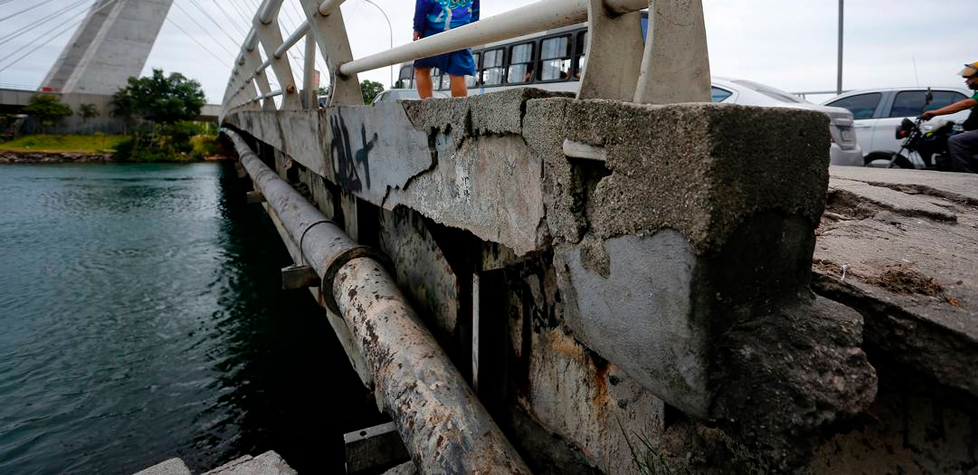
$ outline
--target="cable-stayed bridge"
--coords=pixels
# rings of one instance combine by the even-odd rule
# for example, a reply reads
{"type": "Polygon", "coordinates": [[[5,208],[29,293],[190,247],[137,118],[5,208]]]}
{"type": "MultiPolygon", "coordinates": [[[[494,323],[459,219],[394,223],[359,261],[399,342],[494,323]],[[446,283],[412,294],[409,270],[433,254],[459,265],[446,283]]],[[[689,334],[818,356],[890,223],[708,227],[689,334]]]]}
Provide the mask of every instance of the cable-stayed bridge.
{"type": "MultiPolygon", "coordinates": [[[[234,51],[209,53],[232,66],[217,116],[239,155],[239,173],[255,187],[247,198],[267,210],[294,262],[281,270],[283,288],[313,294],[347,353],[349,363],[393,420],[397,437],[422,473],[636,473],[636,451],[692,474],[717,466],[747,473],[949,472],[973,466],[977,415],[978,328],[972,306],[978,299],[975,179],[969,176],[895,173],[859,168],[830,170],[828,119],[818,111],[713,104],[703,8],[699,0],[544,0],[370,56],[353,58],[340,0],[265,0],[251,4],[244,27],[221,33],[242,40],[234,51]],[[497,74],[516,85],[529,66],[562,70],[542,85],[573,85],[561,91],[520,87],[463,98],[363,104],[358,74],[482,44],[499,50],[500,64],[481,57],[477,84],[497,74]],[[920,283],[909,264],[937,274],[955,294],[892,291],[884,276],[920,283]],[[938,239],[957,254],[922,251],[911,235],[938,239]],[[314,96],[316,70],[325,72],[329,90],[324,108],[314,96]],[[569,49],[543,57],[547,38],[569,49]],[[866,228],[880,234],[859,240],[866,228]]],[[[66,87],[87,82],[56,70],[66,87]]]]}

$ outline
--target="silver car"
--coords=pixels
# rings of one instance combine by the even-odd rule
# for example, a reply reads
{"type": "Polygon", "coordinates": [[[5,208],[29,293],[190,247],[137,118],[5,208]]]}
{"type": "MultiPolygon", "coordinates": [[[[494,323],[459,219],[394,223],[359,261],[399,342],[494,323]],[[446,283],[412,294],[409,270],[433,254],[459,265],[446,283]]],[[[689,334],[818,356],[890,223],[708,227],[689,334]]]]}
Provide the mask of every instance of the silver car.
{"type": "Polygon", "coordinates": [[[830,150],[831,165],[864,166],[863,153],[855,137],[853,114],[844,108],[824,106],[810,103],[796,96],[769,86],[746,80],[717,78],[713,77],[712,82],[713,102],[733,103],[743,105],[770,107],[782,107],[812,110],[822,112],[829,116],[832,142],[830,150]]]}
{"type": "MultiPolygon", "coordinates": [[[[913,118],[919,116],[926,110],[935,110],[967,98],[972,94],[966,87],[908,87],[904,88],[878,89],[851,91],[828,100],[824,104],[828,106],[839,107],[849,110],[854,116],[856,139],[864,152],[866,165],[887,166],[894,153],[900,150],[902,140],[897,138],[895,133],[904,118],[913,118]],[[933,100],[928,104],[926,100],[926,91],[931,90],[933,100]]],[[[941,119],[949,120],[961,125],[968,115],[968,110],[941,117],[941,119]]],[[[916,168],[925,168],[923,160],[914,152],[907,157],[916,168]]],[[[923,131],[928,131],[937,121],[924,124],[923,131]]]]}

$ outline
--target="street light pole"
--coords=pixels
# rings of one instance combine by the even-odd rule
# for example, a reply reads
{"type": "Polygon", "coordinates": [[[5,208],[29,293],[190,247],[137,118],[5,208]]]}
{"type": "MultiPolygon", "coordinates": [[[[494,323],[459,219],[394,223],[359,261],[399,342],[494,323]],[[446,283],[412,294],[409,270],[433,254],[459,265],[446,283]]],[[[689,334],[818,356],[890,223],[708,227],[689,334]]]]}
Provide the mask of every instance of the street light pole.
{"type": "Polygon", "coordinates": [[[838,23],[838,53],[837,76],[837,94],[842,94],[843,90],[842,88],[843,72],[843,46],[844,0],[839,0],[838,23]]]}
{"type": "MultiPolygon", "coordinates": [[[[383,8],[382,8],[371,0],[362,0],[365,2],[374,6],[379,10],[380,10],[388,24],[390,35],[390,48],[393,49],[393,33],[391,24],[387,15],[383,8]]],[[[390,67],[390,83],[389,88],[394,89],[393,70],[393,64],[390,67]]]]}

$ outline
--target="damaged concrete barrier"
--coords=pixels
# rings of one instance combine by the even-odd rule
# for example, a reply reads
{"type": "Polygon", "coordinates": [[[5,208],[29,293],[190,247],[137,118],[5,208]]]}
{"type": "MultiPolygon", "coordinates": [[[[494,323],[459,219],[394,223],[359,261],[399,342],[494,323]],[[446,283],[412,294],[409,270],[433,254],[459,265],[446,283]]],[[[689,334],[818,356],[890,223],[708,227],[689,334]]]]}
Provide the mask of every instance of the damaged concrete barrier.
{"type": "Polygon", "coordinates": [[[818,113],[709,104],[642,106],[611,101],[529,100],[524,136],[551,168],[552,201],[548,218],[555,245],[555,264],[568,302],[565,319],[578,339],[627,371],[666,402],[697,418],[719,420],[772,466],[786,469],[805,463],[819,432],[835,421],[856,415],[875,398],[876,376],[860,347],[862,319],[854,310],[815,295],[808,289],[816,228],[824,206],[829,140],[826,118],[818,113]],[[563,154],[565,140],[605,148],[608,157],[602,162],[576,160],[563,154]]]}
{"type": "MultiPolygon", "coordinates": [[[[435,100],[330,108],[317,112],[236,112],[226,120],[355,197],[356,205],[381,207],[378,216],[400,215],[406,208],[424,230],[445,226],[485,244],[444,254],[444,240],[420,240],[448,261],[430,269],[439,276],[401,286],[422,302],[434,295],[464,296],[474,272],[485,272],[535,260],[552,267],[559,308],[547,321],[563,348],[587,361],[607,360],[667,405],[723,429],[770,471],[792,471],[806,464],[821,434],[835,430],[867,407],[876,396],[877,376],[862,350],[862,318],[851,309],[810,292],[814,234],[825,204],[830,137],[827,117],[816,112],[716,104],[642,105],[610,100],[577,100],[530,89],[516,89],[462,100],[435,100]],[[488,258],[483,251],[491,247],[502,251],[488,258]],[[438,291],[447,282],[451,292],[438,291]]],[[[592,415],[560,415],[567,422],[547,427],[564,435],[592,415]]],[[[359,288],[356,295],[337,295],[341,306],[374,305],[359,288]]],[[[521,346],[518,358],[537,362],[541,347],[521,346]]],[[[580,447],[600,447],[588,435],[574,434],[580,447]]],[[[460,303],[444,314],[460,319],[466,312],[460,303]]],[[[653,419],[663,405],[649,402],[646,412],[653,419]]],[[[582,379],[598,393],[602,383],[582,379]]],[[[350,326],[368,334],[364,321],[350,326]]],[[[544,402],[517,398],[521,406],[544,402]]]]}

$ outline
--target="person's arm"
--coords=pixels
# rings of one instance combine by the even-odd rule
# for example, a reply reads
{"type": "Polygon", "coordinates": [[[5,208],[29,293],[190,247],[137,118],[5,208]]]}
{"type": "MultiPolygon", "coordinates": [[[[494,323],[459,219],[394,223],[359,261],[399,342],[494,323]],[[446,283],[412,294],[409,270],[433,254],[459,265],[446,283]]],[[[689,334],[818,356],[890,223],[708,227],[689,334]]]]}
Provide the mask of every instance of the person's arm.
{"type": "Polygon", "coordinates": [[[413,39],[416,40],[420,38],[425,26],[426,18],[431,6],[431,0],[416,0],[415,12],[413,20],[413,30],[414,32],[413,39]]]}
{"type": "Polygon", "coordinates": [[[921,116],[923,119],[928,120],[936,116],[953,114],[960,111],[975,107],[978,103],[975,99],[969,98],[954,103],[939,109],[924,112],[921,116]]]}
{"type": "Polygon", "coordinates": [[[480,0],[473,0],[471,8],[471,22],[474,22],[480,20],[480,0]]]}

